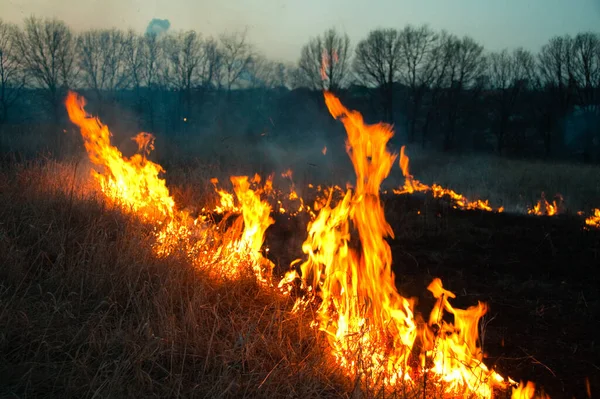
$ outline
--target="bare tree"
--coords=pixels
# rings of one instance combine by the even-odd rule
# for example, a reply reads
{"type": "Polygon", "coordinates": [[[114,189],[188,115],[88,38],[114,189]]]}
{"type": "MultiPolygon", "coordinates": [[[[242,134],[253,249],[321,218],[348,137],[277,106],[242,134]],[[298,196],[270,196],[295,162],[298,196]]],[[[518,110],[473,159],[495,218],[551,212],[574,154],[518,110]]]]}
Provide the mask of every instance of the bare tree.
{"type": "Polygon", "coordinates": [[[105,96],[108,96],[110,100],[114,99],[115,92],[126,85],[126,70],[125,66],[127,46],[128,44],[126,35],[121,31],[114,29],[105,29],[88,31],[80,35],[78,39],[78,47],[80,55],[80,67],[83,83],[87,87],[93,90],[101,105],[105,96]]]}
{"type": "Polygon", "coordinates": [[[286,84],[286,73],[285,66],[283,63],[267,59],[263,54],[256,54],[249,66],[249,71],[250,87],[255,88],[261,88],[272,89],[285,86],[286,84]]]}
{"type": "Polygon", "coordinates": [[[237,83],[242,75],[247,72],[249,67],[252,62],[254,55],[252,46],[247,42],[247,31],[225,34],[221,35],[220,39],[222,56],[223,70],[223,76],[228,93],[230,93],[235,84],[237,83]]]}
{"type": "Polygon", "coordinates": [[[125,67],[127,80],[127,86],[131,87],[134,91],[136,99],[136,111],[141,119],[143,114],[147,113],[148,119],[148,129],[153,131],[155,126],[155,98],[159,89],[166,88],[169,77],[164,55],[164,44],[163,39],[157,33],[147,33],[142,36],[137,35],[134,31],[129,31],[125,40],[125,67]]]}
{"type": "Polygon", "coordinates": [[[382,95],[382,102],[384,117],[386,121],[393,123],[393,84],[398,81],[401,61],[401,48],[398,31],[394,29],[377,29],[370,32],[366,39],[361,40],[356,47],[354,62],[354,70],[360,82],[368,86],[374,86],[380,88],[382,95]]]}
{"type": "Polygon", "coordinates": [[[217,88],[221,87],[223,75],[223,53],[217,41],[213,38],[209,38],[204,40],[202,47],[203,56],[199,66],[199,71],[200,85],[205,89],[211,87],[217,88]]]}
{"type": "Polygon", "coordinates": [[[562,147],[562,143],[560,122],[566,115],[572,104],[574,95],[573,48],[573,40],[569,35],[553,37],[548,43],[543,46],[538,56],[538,74],[537,85],[539,90],[545,93],[536,104],[539,114],[540,121],[538,129],[544,142],[546,156],[550,155],[554,147],[562,147]]]}
{"type": "Polygon", "coordinates": [[[534,72],[535,64],[534,56],[528,51],[522,48],[518,48],[511,53],[506,50],[490,54],[489,59],[489,77],[491,89],[495,91],[495,105],[493,112],[495,119],[496,125],[493,130],[497,140],[497,151],[501,154],[505,146],[505,142],[510,120],[514,112],[518,99],[525,91],[534,72]]]}
{"type": "Polygon", "coordinates": [[[26,82],[26,76],[23,69],[19,66],[14,40],[17,27],[6,23],[0,20],[0,126],[2,126],[6,120],[10,109],[15,103],[21,94],[26,82]]]}
{"type": "Polygon", "coordinates": [[[456,38],[445,31],[442,31],[438,36],[429,54],[427,62],[429,66],[430,78],[431,78],[428,90],[427,103],[425,106],[426,112],[422,128],[421,141],[422,148],[425,148],[429,137],[429,131],[433,121],[440,115],[441,108],[440,103],[447,79],[453,55],[454,57],[452,44],[456,38]]]}
{"type": "Polygon", "coordinates": [[[600,35],[593,32],[579,33],[574,39],[573,44],[573,48],[572,75],[577,86],[580,104],[585,105],[595,105],[597,101],[597,92],[596,88],[600,87],[600,35]]]}
{"type": "Polygon", "coordinates": [[[180,104],[178,121],[184,114],[187,119],[191,113],[192,103],[192,89],[199,84],[199,68],[204,56],[203,48],[201,39],[197,33],[193,31],[188,31],[169,36],[165,40],[165,49],[168,65],[170,86],[174,88],[179,94],[179,100],[180,104]]]}
{"type": "Polygon", "coordinates": [[[44,89],[44,97],[51,108],[55,123],[59,122],[63,99],[66,89],[72,86],[77,76],[75,44],[75,40],[69,28],[61,21],[54,19],[40,19],[32,17],[25,20],[24,29],[16,32],[15,39],[15,45],[21,65],[31,77],[37,86],[44,89]]]}
{"type": "Polygon", "coordinates": [[[446,51],[451,54],[450,61],[447,71],[446,107],[447,113],[446,127],[444,134],[443,148],[447,151],[453,148],[455,141],[455,135],[457,128],[457,123],[460,116],[466,117],[470,111],[468,108],[473,105],[482,87],[483,77],[486,70],[486,59],[483,53],[483,46],[478,43],[470,37],[466,36],[461,39],[454,37],[450,37],[445,44],[447,47],[446,51]]]}
{"type": "Polygon", "coordinates": [[[579,107],[579,113],[583,119],[584,124],[583,151],[583,160],[587,162],[591,161],[595,138],[594,136],[598,137],[598,128],[600,124],[600,101],[599,97],[600,83],[600,35],[592,32],[579,33],[574,39],[573,46],[573,58],[572,73],[576,88],[577,100],[579,107]]]}
{"type": "Polygon", "coordinates": [[[409,87],[410,96],[409,129],[409,142],[414,142],[416,138],[416,125],[421,111],[423,98],[427,89],[431,84],[435,76],[437,61],[431,58],[432,52],[437,44],[438,39],[438,35],[425,25],[419,27],[415,27],[408,25],[399,34],[401,60],[402,60],[400,71],[402,82],[409,87]]]}
{"type": "Polygon", "coordinates": [[[340,34],[334,29],[329,29],[321,36],[312,39],[302,48],[301,55],[298,65],[298,77],[304,85],[312,89],[336,91],[344,86],[349,80],[349,71],[351,53],[350,50],[350,40],[347,34],[340,34]]]}

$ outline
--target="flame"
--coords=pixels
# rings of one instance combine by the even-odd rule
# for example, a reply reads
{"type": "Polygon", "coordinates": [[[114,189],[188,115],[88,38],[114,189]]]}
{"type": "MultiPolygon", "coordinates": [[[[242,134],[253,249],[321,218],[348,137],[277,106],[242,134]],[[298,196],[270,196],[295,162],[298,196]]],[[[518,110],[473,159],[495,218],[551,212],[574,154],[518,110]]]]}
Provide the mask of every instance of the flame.
{"type": "MultiPolygon", "coordinates": [[[[241,205],[242,213],[241,217],[244,223],[244,228],[241,238],[236,242],[236,246],[244,251],[249,251],[252,261],[252,266],[259,281],[266,282],[271,276],[273,264],[262,257],[261,251],[266,230],[275,221],[270,217],[271,207],[267,202],[260,199],[260,191],[256,192],[251,189],[247,176],[232,176],[231,181],[234,187],[235,193],[241,205]]],[[[255,182],[260,182],[260,179],[254,179],[255,182]]]]}
{"type": "MultiPolygon", "coordinates": [[[[382,376],[379,380],[389,387],[403,382],[414,386],[419,375],[432,375],[436,384],[446,393],[491,398],[493,387],[507,387],[510,382],[482,363],[483,353],[479,345],[478,322],[488,309],[482,302],[465,310],[453,308],[448,299],[456,297],[436,277],[428,288],[437,300],[427,323],[414,314],[414,300],[403,297],[396,289],[390,245],[384,240],[394,234],[385,218],[379,192],[382,181],[388,176],[396,157],[385,148],[394,133],[388,124],[365,125],[360,113],[346,109],[333,94],[325,92],[326,104],[333,117],[342,121],[348,134],[346,149],[356,172],[355,188],[348,184],[344,192],[338,185],[323,191],[327,196],[318,214],[308,226],[308,237],[301,248],[308,258],[300,265],[300,275],[295,271],[289,272],[280,283],[281,288],[299,276],[308,295],[296,302],[296,309],[310,301],[319,302],[316,323],[328,338],[333,356],[345,373],[368,383],[372,376],[382,376]],[[336,206],[331,206],[334,193],[344,194],[336,206]],[[454,323],[445,322],[444,313],[453,315],[454,323]],[[353,234],[358,236],[358,242],[352,240],[353,234]]],[[[261,186],[262,177],[234,176],[230,178],[235,196],[217,187],[218,179],[211,180],[220,196],[220,204],[215,209],[223,213],[241,213],[229,229],[222,231],[203,216],[193,219],[186,211],[178,210],[160,173],[164,172],[161,166],[148,160],[147,156],[154,147],[154,137],[146,132],[134,137],[140,152],[127,159],[110,142],[110,130],[96,118],[88,116],[84,110],[85,100],[70,92],[65,103],[71,120],[80,127],[88,155],[97,168],[91,173],[107,198],[156,225],[157,255],[169,254],[173,248],[181,248],[196,260],[198,265],[211,264],[216,266],[219,274],[237,277],[248,263],[260,283],[270,283],[273,264],[261,254],[266,230],[274,222],[270,215],[272,208],[261,196],[273,194],[272,175],[261,186]]],[[[536,388],[529,382],[514,389],[513,398],[532,398],[536,388]]],[[[400,158],[404,173],[408,177],[408,159],[402,150],[400,158]]],[[[301,199],[292,186],[288,199],[296,201],[301,199]]],[[[411,176],[408,187],[421,187],[411,176]]],[[[284,174],[291,179],[291,170],[284,174]]]]}
{"type": "Polygon", "coordinates": [[[146,153],[153,148],[153,136],[147,133],[140,133],[134,139],[143,152],[136,154],[129,158],[124,157],[118,149],[110,144],[111,134],[107,126],[103,125],[99,119],[88,116],[84,109],[85,99],[71,92],[67,96],[66,103],[67,111],[72,122],[79,126],[86,150],[92,163],[99,167],[100,171],[92,170],[93,177],[99,184],[103,193],[112,200],[146,218],[163,218],[173,216],[175,209],[175,203],[166,186],[165,181],[158,175],[165,172],[161,166],[146,159],[146,153]]]}
{"type": "Polygon", "coordinates": [[[89,116],[84,110],[85,99],[70,91],[65,103],[71,121],[79,126],[89,158],[100,169],[92,171],[93,178],[98,182],[101,190],[108,199],[145,220],[155,223],[156,243],[154,249],[158,256],[169,255],[174,250],[183,250],[199,266],[217,263],[221,268],[220,272],[226,276],[237,276],[248,259],[259,281],[266,282],[270,277],[272,265],[261,253],[265,231],[273,222],[269,215],[271,210],[270,205],[260,199],[260,194],[270,192],[272,188],[272,176],[266,181],[263,189],[256,191],[250,189],[250,183],[259,184],[262,180],[257,173],[250,182],[246,176],[232,177],[231,181],[239,204],[235,204],[233,194],[217,189],[218,179],[211,180],[220,196],[220,204],[214,208],[217,213],[242,213],[228,231],[221,233],[218,226],[209,224],[205,215],[194,219],[186,211],[178,210],[164,180],[158,176],[165,171],[161,166],[148,160],[147,156],[154,148],[154,136],[148,133],[140,133],[132,139],[138,144],[139,153],[127,158],[110,143],[111,132],[98,118],[89,116]],[[219,242],[218,248],[210,247],[213,242],[219,242]]]}
{"type": "Polygon", "coordinates": [[[328,69],[334,64],[338,63],[339,59],[338,54],[336,49],[333,49],[332,55],[331,57],[327,49],[323,49],[321,57],[321,66],[320,70],[322,81],[328,81],[330,77],[328,73],[328,69]]]}
{"type": "Polygon", "coordinates": [[[592,215],[585,219],[586,226],[593,228],[600,228],[600,208],[597,208],[593,210],[593,215],[592,215]]]}
{"type": "Polygon", "coordinates": [[[555,199],[550,203],[546,200],[544,192],[542,192],[540,200],[535,204],[533,208],[528,209],[528,214],[540,216],[546,215],[547,216],[553,216],[559,214],[559,207],[563,200],[562,196],[559,194],[557,194],[555,199]]]}
{"type": "Polygon", "coordinates": [[[435,198],[441,198],[447,195],[452,201],[455,208],[472,210],[477,209],[487,211],[503,212],[505,208],[501,207],[496,209],[492,208],[488,200],[482,200],[478,199],[473,201],[468,200],[464,195],[457,193],[453,190],[445,188],[439,185],[435,184],[431,186],[424,184],[414,178],[409,171],[409,157],[405,155],[405,146],[402,146],[401,148],[399,165],[405,178],[404,184],[402,188],[393,190],[393,194],[411,194],[415,192],[431,192],[435,198]]]}
{"type": "Polygon", "coordinates": [[[535,398],[542,399],[551,399],[548,395],[544,394],[543,392],[536,396],[535,384],[531,382],[527,382],[525,385],[522,381],[518,387],[514,388],[512,392],[511,399],[531,399],[535,398]]]}
{"type": "MultiPolygon", "coordinates": [[[[415,385],[417,376],[430,373],[437,377],[437,383],[448,394],[469,393],[481,398],[491,398],[494,386],[508,386],[503,377],[482,363],[483,353],[478,344],[478,322],[488,309],[482,302],[465,310],[452,307],[448,300],[456,296],[443,288],[441,280],[435,278],[428,288],[438,300],[426,324],[413,314],[414,300],[402,297],[396,289],[394,275],[391,269],[392,259],[390,246],[384,238],[393,236],[393,231],[385,218],[379,192],[382,181],[388,176],[396,156],[387,151],[386,146],[394,132],[388,124],[365,125],[360,113],[346,109],[333,94],[325,91],[325,100],[332,117],[342,120],[348,136],[346,148],[354,167],[357,179],[354,192],[350,187],[336,207],[331,205],[332,191],[316,218],[308,227],[308,237],[301,248],[308,258],[299,266],[299,273],[294,270],[286,275],[279,286],[286,292],[290,291],[285,285],[299,277],[307,294],[296,301],[296,309],[318,298],[319,306],[316,323],[328,338],[334,358],[347,375],[365,381],[376,379],[389,387],[403,382],[415,385]],[[443,320],[444,311],[454,316],[454,325],[443,320]],[[351,244],[353,233],[358,235],[359,243],[351,244]],[[415,350],[420,360],[420,366],[414,364],[415,350]]],[[[421,187],[408,173],[408,160],[401,151],[401,166],[409,178],[405,188],[421,187]]]]}

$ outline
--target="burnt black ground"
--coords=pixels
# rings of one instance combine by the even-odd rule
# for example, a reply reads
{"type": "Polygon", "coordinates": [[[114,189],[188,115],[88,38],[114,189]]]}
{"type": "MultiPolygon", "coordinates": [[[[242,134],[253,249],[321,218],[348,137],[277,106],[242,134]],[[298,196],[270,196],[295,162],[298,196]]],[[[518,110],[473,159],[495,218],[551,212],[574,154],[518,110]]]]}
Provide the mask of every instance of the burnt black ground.
{"type": "MultiPolygon", "coordinates": [[[[384,196],[386,216],[395,233],[395,238],[390,240],[398,289],[405,296],[419,298],[416,310],[427,318],[434,300],[426,288],[434,277],[441,278],[445,287],[458,295],[451,304],[463,308],[476,304],[478,300],[486,302],[489,306],[483,343],[487,364],[516,380],[532,380],[553,398],[587,398],[585,379],[589,379],[592,396],[600,390],[600,294],[598,290],[600,279],[600,231],[583,229],[583,218],[575,216],[540,217],[536,216],[457,210],[446,202],[423,195],[384,196]]],[[[271,249],[271,257],[283,271],[291,260],[302,256],[299,249],[306,235],[306,220],[277,216],[277,223],[267,231],[267,244],[271,249]]]]}

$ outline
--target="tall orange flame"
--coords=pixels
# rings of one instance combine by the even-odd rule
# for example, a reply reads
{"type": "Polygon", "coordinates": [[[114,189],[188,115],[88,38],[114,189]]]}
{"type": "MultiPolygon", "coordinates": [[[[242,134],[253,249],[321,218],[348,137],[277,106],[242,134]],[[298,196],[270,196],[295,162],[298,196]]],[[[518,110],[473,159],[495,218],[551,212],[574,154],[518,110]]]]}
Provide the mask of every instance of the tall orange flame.
{"type": "MultiPolygon", "coordinates": [[[[431,374],[445,393],[491,398],[494,387],[507,387],[508,383],[497,373],[482,363],[483,353],[478,344],[478,322],[488,309],[483,302],[466,310],[453,308],[448,300],[455,295],[444,289],[440,280],[435,278],[428,288],[437,300],[428,323],[421,322],[413,313],[413,301],[400,295],[396,289],[394,275],[391,269],[392,259],[391,250],[385,238],[393,236],[393,232],[386,220],[379,194],[380,185],[391,170],[395,157],[385,147],[394,133],[388,124],[365,125],[360,113],[346,109],[334,95],[325,91],[325,101],[332,116],[341,120],[348,134],[347,151],[353,164],[357,178],[355,191],[348,189],[344,197],[335,207],[331,207],[331,196],[308,229],[308,237],[302,246],[307,258],[300,266],[300,276],[293,270],[282,280],[281,287],[295,278],[300,277],[307,294],[295,304],[299,307],[316,298],[320,299],[316,323],[328,338],[334,357],[345,373],[364,382],[377,380],[389,387],[401,383],[414,387],[418,375],[431,374]],[[454,323],[447,323],[443,317],[444,312],[454,315],[454,323]],[[355,244],[351,237],[356,231],[359,239],[355,244]],[[421,361],[414,364],[415,353],[421,361]]],[[[408,177],[408,163],[401,153],[401,164],[408,177]]],[[[415,182],[411,179],[408,186],[413,187],[415,182]]]]}
{"type": "MultiPolygon", "coordinates": [[[[99,168],[91,173],[107,198],[144,219],[156,223],[156,244],[154,248],[158,255],[167,255],[173,250],[183,250],[199,265],[217,262],[224,276],[239,276],[241,266],[249,260],[258,280],[265,283],[270,276],[272,264],[262,257],[261,250],[266,229],[274,222],[269,216],[271,209],[268,203],[260,200],[260,194],[272,188],[272,181],[268,180],[261,192],[251,191],[247,177],[231,177],[239,206],[234,205],[233,195],[220,189],[221,205],[216,207],[216,212],[242,212],[238,222],[226,233],[220,233],[217,226],[209,225],[204,215],[193,220],[187,212],[178,210],[164,180],[158,176],[165,171],[161,166],[147,159],[147,155],[154,149],[154,136],[148,133],[140,133],[132,139],[138,144],[139,152],[128,159],[110,142],[111,132],[99,119],[88,115],[84,110],[85,99],[70,91],[66,100],[67,111],[72,122],[79,126],[89,158],[99,168]],[[210,242],[219,242],[219,247],[207,249],[210,242]],[[220,234],[219,239],[215,241],[215,234],[220,234]]],[[[257,174],[252,181],[260,184],[260,178],[257,174]]],[[[213,179],[215,186],[218,181],[213,179]]]]}
{"type": "Polygon", "coordinates": [[[72,92],[67,95],[66,103],[67,111],[72,122],[79,126],[90,160],[101,170],[91,172],[106,196],[146,218],[167,217],[172,216],[175,209],[175,203],[166,186],[164,179],[159,178],[159,174],[165,172],[161,166],[146,159],[147,152],[152,149],[153,137],[147,133],[140,133],[135,139],[143,153],[136,154],[129,158],[125,158],[119,150],[110,143],[111,132],[99,119],[88,116],[84,109],[85,99],[72,92]]]}

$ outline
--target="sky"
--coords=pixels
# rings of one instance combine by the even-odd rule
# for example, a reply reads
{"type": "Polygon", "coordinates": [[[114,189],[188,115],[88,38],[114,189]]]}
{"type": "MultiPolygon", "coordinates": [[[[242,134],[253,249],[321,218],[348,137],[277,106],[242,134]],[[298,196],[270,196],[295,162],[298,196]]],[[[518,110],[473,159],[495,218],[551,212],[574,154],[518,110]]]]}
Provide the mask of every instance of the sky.
{"type": "Polygon", "coordinates": [[[249,38],[260,51],[270,58],[286,62],[294,62],[299,56],[301,47],[310,39],[333,27],[348,34],[354,45],[375,28],[401,28],[409,24],[416,25],[427,24],[435,30],[444,29],[459,36],[470,35],[491,51],[522,46],[535,52],[554,35],[573,34],[583,31],[600,32],[600,0],[213,0],[0,0],[0,18],[7,22],[20,23],[31,14],[40,17],[55,17],[63,20],[76,31],[97,28],[113,27],[144,32],[148,24],[154,18],[170,20],[170,30],[195,30],[205,36],[217,36],[221,33],[247,30],[249,38]]]}

